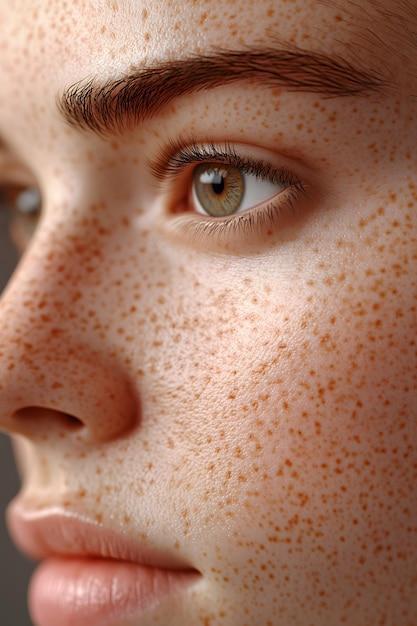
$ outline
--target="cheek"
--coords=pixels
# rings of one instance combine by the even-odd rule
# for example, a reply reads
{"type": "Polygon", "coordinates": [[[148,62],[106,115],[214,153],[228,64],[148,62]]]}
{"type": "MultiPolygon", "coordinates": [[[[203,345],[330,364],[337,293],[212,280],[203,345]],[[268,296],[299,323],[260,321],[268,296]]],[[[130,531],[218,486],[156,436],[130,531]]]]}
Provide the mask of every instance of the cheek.
{"type": "MultiPolygon", "coordinates": [[[[348,597],[355,594],[354,581],[361,577],[370,594],[383,581],[392,586],[395,567],[417,548],[414,521],[417,510],[413,497],[416,476],[417,454],[414,444],[417,397],[415,373],[415,340],[417,327],[408,277],[383,271],[394,263],[390,256],[374,262],[373,250],[360,273],[342,271],[341,266],[350,267],[347,258],[333,271],[321,269],[316,285],[282,283],[279,290],[266,280],[242,280],[232,288],[203,297],[198,307],[198,318],[182,349],[195,357],[186,364],[185,378],[188,384],[180,410],[196,452],[198,513],[211,528],[210,548],[213,560],[221,560],[229,573],[239,568],[240,580],[254,580],[254,573],[264,585],[294,592],[312,591],[348,597]]],[[[197,304],[189,300],[190,317],[197,304]]],[[[405,564],[401,571],[406,579],[408,570],[405,564]]]]}

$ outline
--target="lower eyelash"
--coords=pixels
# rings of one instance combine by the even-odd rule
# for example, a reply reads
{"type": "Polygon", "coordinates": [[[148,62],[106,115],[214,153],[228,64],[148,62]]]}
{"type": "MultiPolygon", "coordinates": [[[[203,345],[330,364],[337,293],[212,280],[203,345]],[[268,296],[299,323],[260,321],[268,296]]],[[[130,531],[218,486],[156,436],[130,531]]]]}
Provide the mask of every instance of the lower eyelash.
{"type": "Polygon", "coordinates": [[[188,215],[184,220],[178,220],[178,225],[185,235],[190,236],[196,239],[200,237],[213,237],[220,238],[224,236],[238,235],[239,236],[256,233],[267,234],[269,230],[275,228],[284,211],[295,212],[295,204],[304,194],[304,189],[300,189],[293,187],[286,190],[278,196],[285,195],[281,200],[271,201],[266,206],[248,210],[242,213],[225,218],[220,218],[216,219],[201,217],[190,220],[188,215]]]}

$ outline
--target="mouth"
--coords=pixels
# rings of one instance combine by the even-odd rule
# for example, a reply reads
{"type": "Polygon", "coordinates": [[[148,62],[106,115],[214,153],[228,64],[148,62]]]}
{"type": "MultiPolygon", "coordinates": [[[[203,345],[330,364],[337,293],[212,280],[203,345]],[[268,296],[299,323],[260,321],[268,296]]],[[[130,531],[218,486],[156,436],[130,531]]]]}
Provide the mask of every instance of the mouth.
{"type": "Polygon", "coordinates": [[[38,511],[24,508],[20,502],[13,502],[6,513],[11,536],[20,550],[30,558],[42,561],[32,579],[29,592],[29,606],[33,620],[40,626],[74,626],[112,626],[135,618],[138,623],[143,616],[178,594],[187,592],[201,577],[200,573],[175,554],[155,550],[133,542],[123,535],[81,516],[53,507],[38,511]]]}

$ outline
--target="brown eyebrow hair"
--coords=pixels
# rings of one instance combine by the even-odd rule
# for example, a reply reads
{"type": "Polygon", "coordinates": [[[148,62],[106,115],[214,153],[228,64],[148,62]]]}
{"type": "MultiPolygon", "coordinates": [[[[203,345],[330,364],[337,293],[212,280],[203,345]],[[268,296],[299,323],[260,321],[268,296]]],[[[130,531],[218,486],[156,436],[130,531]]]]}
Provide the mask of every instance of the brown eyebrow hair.
{"type": "Polygon", "coordinates": [[[101,81],[95,78],[80,81],[68,88],[58,100],[58,107],[67,122],[78,129],[92,131],[103,136],[123,133],[161,112],[170,103],[177,98],[200,91],[234,83],[250,81],[271,88],[283,87],[287,90],[321,94],[328,98],[370,95],[383,92],[387,84],[378,71],[364,70],[339,57],[293,47],[286,49],[280,49],[273,47],[249,48],[242,50],[217,49],[205,55],[195,54],[187,58],[165,61],[149,68],[138,69],[114,80],[101,81]]]}

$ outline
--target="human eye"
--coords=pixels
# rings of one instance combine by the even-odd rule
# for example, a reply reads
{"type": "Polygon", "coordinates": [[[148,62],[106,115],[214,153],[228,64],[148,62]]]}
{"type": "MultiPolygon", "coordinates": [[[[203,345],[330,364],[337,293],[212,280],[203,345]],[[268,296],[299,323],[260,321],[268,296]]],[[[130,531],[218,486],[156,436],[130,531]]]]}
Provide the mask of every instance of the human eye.
{"type": "Polygon", "coordinates": [[[285,166],[279,164],[280,159],[268,151],[242,145],[203,143],[192,141],[183,146],[170,143],[151,167],[154,177],[167,189],[169,213],[182,216],[187,219],[180,224],[186,228],[188,233],[192,230],[194,234],[246,236],[279,227],[285,211],[293,212],[298,203],[305,194],[305,186],[300,177],[285,166]]]}
{"type": "Polygon", "coordinates": [[[18,252],[22,253],[28,244],[37,226],[41,212],[41,195],[39,190],[36,186],[29,184],[0,182],[0,205],[9,215],[9,227],[10,237],[18,252]]]}

